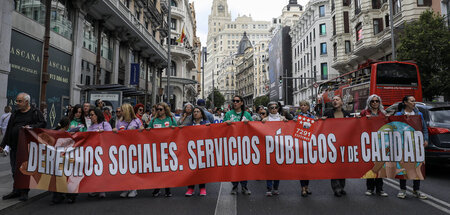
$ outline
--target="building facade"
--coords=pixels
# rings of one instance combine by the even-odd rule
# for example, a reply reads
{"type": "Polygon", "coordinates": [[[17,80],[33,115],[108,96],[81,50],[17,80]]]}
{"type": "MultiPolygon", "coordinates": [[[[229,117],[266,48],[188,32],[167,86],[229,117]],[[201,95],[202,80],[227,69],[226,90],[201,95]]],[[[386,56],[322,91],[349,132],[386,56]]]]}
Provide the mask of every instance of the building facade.
{"type": "MultiPolygon", "coordinates": [[[[350,71],[357,68],[358,64],[364,63],[369,59],[379,60],[383,61],[392,60],[391,35],[391,30],[389,18],[389,1],[385,0],[361,1],[356,1],[344,0],[343,3],[331,0],[331,13],[333,24],[334,34],[330,41],[333,45],[333,61],[331,66],[342,73],[350,71]]],[[[436,0],[425,0],[421,1],[411,0],[393,0],[393,18],[395,39],[397,40],[400,32],[406,22],[410,22],[419,18],[422,12],[430,9],[441,14],[446,3],[436,0]]]]}
{"type": "MultiPolygon", "coordinates": [[[[159,0],[148,1],[140,0],[75,1],[51,0],[51,10],[49,62],[49,81],[47,85],[46,102],[47,110],[46,114],[49,127],[54,127],[64,112],[67,105],[81,103],[88,100],[89,91],[97,90],[122,91],[123,101],[128,101],[132,103],[150,101],[152,96],[156,100],[157,96],[154,84],[158,82],[158,74],[167,64],[167,50],[163,47],[165,34],[157,29],[167,27],[164,17],[168,7],[159,0]],[[130,77],[132,64],[140,71],[139,76],[130,77]],[[132,86],[130,82],[136,82],[132,86]]],[[[1,79],[3,83],[0,90],[0,103],[12,105],[18,92],[28,92],[31,96],[32,104],[39,106],[39,101],[43,58],[42,53],[43,47],[45,12],[45,1],[21,0],[7,0],[0,3],[2,21],[1,44],[1,50],[9,55],[1,55],[1,79]]]]}
{"type": "Polygon", "coordinates": [[[267,96],[269,92],[269,78],[268,74],[269,68],[268,54],[269,40],[265,41],[262,41],[258,43],[254,46],[254,54],[253,58],[254,64],[254,96],[255,98],[263,96],[267,96]]]}
{"type": "Polygon", "coordinates": [[[329,67],[333,59],[333,53],[330,53],[330,39],[333,34],[333,29],[331,23],[331,8],[328,0],[311,0],[306,6],[304,12],[291,29],[290,34],[292,38],[292,59],[293,77],[298,79],[294,79],[294,100],[293,105],[298,106],[300,101],[307,100],[312,103],[317,93],[314,85],[317,85],[332,78],[337,77],[338,73],[335,69],[329,67]]]}
{"type": "MultiPolygon", "coordinates": [[[[171,34],[171,38],[170,42],[171,46],[171,72],[169,81],[170,97],[169,99],[172,109],[178,108],[182,108],[185,102],[195,102],[198,93],[197,88],[197,72],[198,74],[197,66],[199,55],[199,42],[195,32],[196,28],[195,15],[194,7],[189,4],[188,0],[171,0],[171,20],[170,24],[171,34]],[[184,33],[183,41],[179,40],[184,33]]],[[[162,79],[162,87],[166,93],[167,90],[167,72],[164,72],[162,79]]],[[[168,100],[165,96],[163,100],[168,100]]]]}
{"type": "Polygon", "coordinates": [[[211,12],[208,19],[208,29],[207,44],[208,60],[206,63],[204,74],[204,78],[205,96],[212,91],[212,78],[214,73],[215,84],[217,83],[219,76],[220,66],[226,58],[236,53],[240,41],[245,30],[249,39],[253,45],[270,38],[270,22],[264,21],[254,21],[251,16],[243,15],[244,16],[239,16],[234,20],[232,20],[231,15],[228,9],[228,5],[226,0],[214,0],[212,5],[211,12]]]}
{"type": "Polygon", "coordinates": [[[255,77],[254,66],[254,49],[251,42],[247,36],[245,31],[244,34],[239,44],[238,51],[236,55],[236,84],[237,94],[243,97],[244,103],[247,107],[253,107],[254,91],[254,81],[255,77]]]}

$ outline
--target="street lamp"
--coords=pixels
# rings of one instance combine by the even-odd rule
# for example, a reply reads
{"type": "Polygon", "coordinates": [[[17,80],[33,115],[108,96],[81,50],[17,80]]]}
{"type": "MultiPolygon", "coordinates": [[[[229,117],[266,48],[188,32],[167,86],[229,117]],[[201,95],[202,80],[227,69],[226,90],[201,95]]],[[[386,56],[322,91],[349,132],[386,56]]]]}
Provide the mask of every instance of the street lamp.
{"type": "Polygon", "coordinates": [[[171,0],[167,0],[168,6],[168,16],[167,20],[168,26],[167,40],[168,52],[168,58],[166,74],[167,76],[167,97],[166,102],[167,100],[167,104],[170,104],[170,86],[171,60],[171,0]]]}

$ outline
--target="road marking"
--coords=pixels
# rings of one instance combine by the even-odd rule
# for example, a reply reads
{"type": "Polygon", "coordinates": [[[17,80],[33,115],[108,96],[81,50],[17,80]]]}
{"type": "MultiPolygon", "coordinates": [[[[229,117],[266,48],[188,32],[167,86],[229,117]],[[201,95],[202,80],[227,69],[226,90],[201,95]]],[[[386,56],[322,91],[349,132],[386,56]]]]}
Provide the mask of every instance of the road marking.
{"type": "MultiPolygon", "coordinates": [[[[421,191],[424,194],[429,198],[427,200],[419,199],[421,201],[431,206],[448,214],[450,214],[450,204],[446,202],[421,191]],[[438,203],[440,204],[435,204],[438,203]]],[[[395,180],[391,179],[385,179],[385,184],[395,189],[396,190],[400,190],[399,186],[399,182],[395,180]]],[[[407,193],[412,194],[413,192],[413,188],[409,186],[407,186],[407,193]]]]}
{"type": "Polygon", "coordinates": [[[214,215],[236,215],[237,213],[237,195],[231,195],[230,193],[232,188],[232,184],[229,182],[222,182],[220,186],[219,194],[217,202],[215,211],[214,215]]]}

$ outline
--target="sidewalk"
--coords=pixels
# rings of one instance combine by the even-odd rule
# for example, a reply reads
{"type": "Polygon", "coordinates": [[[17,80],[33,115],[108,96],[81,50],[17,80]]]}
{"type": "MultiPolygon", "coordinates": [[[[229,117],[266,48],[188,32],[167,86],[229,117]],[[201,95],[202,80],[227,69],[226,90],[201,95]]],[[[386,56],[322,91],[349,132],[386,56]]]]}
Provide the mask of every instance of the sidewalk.
{"type": "MultiPolygon", "coordinates": [[[[12,190],[13,184],[13,180],[10,165],[9,156],[5,157],[0,157],[0,197],[10,193],[12,190]]],[[[40,197],[45,196],[48,192],[41,190],[30,190],[29,195],[29,200],[25,202],[22,202],[18,200],[18,198],[13,199],[5,200],[0,199],[0,211],[2,211],[8,208],[13,207],[17,207],[33,200],[33,198],[37,198],[40,197]]]]}

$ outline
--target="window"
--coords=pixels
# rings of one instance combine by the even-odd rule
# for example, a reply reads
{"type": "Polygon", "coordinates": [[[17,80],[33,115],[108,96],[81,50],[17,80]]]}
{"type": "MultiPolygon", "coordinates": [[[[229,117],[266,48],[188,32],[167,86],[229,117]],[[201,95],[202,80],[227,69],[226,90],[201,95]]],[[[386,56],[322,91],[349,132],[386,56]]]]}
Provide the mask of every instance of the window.
{"type": "Polygon", "coordinates": [[[381,0],[372,0],[372,9],[380,9],[381,7],[381,0]]]}
{"type": "Polygon", "coordinates": [[[176,67],[176,63],[173,61],[172,60],[171,67],[171,72],[170,76],[176,76],[177,74],[176,67]]]}
{"type": "Polygon", "coordinates": [[[326,35],[326,24],[320,24],[319,28],[320,27],[319,35],[326,35]]]}
{"type": "Polygon", "coordinates": [[[389,14],[386,14],[385,17],[385,26],[388,27],[390,26],[389,14]]]}
{"type": "Polygon", "coordinates": [[[345,53],[347,54],[351,53],[351,42],[348,40],[346,40],[345,43],[345,53]]]}
{"type": "Polygon", "coordinates": [[[393,13],[394,12],[393,14],[395,15],[401,11],[401,1],[399,0],[393,0],[394,9],[393,13]]]}
{"type": "Polygon", "coordinates": [[[336,35],[336,23],[335,16],[332,17],[333,29],[333,35],[336,35]]]}
{"type": "Polygon", "coordinates": [[[325,15],[325,5],[321,5],[320,7],[319,5],[319,17],[324,17],[325,15]]]}
{"type": "Polygon", "coordinates": [[[350,0],[343,0],[343,6],[350,6],[350,0]]]}
{"type": "Polygon", "coordinates": [[[333,45],[333,52],[335,59],[337,56],[337,45],[336,41],[333,45]]]}
{"type": "Polygon", "coordinates": [[[374,35],[375,35],[383,31],[383,22],[382,18],[376,18],[378,19],[373,19],[373,27],[374,35]]]}
{"type": "Polygon", "coordinates": [[[321,49],[320,50],[320,54],[323,55],[327,54],[327,44],[325,43],[321,43],[320,45],[321,49]]]}
{"type": "Polygon", "coordinates": [[[315,32],[315,28],[313,28],[313,38],[315,41],[315,34],[316,36],[315,32]]]}
{"type": "Polygon", "coordinates": [[[316,47],[314,47],[313,51],[314,49],[314,59],[316,59],[316,47]]]}
{"type": "Polygon", "coordinates": [[[177,7],[177,2],[175,0],[171,0],[171,6],[176,7],[177,7]]]}
{"type": "Polygon", "coordinates": [[[417,6],[432,6],[432,0],[417,0],[417,6]]]}
{"type": "Polygon", "coordinates": [[[327,80],[328,78],[328,70],[327,63],[321,63],[321,80],[327,80]]]}
{"type": "Polygon", "coordinates": [[[356,41],[359,41],[363,38],[362,25],[363,24],[359,23],[356,25],[355,32],[356,30],[356,41]]]}
{"type": "Polygon", "coordinates": [[[343,15],[344,15],[344,33],[350,33],[349,20],[349,15],[348,11],[345,11],[343,15]]]}
{"type": "Polygon", "coordinates": [[[177,20],[172,18],[171,21],[171,28],[172,30],[176,30],[177,24],[177,20]]]}
{"type": "Polygon", "coordinates": [[[361,11],[361,0],[355,0],[355,15],[358,15],[361,11]]]}
{"type": "Polygon", "coordinates": [[[331,0],[331,11],[333,12],[335,9],[335,0],[331,0]]]}

